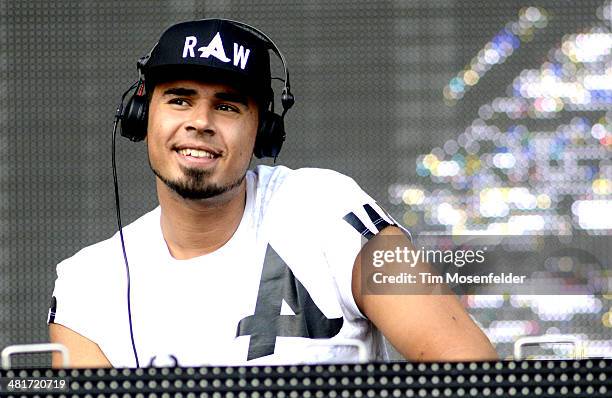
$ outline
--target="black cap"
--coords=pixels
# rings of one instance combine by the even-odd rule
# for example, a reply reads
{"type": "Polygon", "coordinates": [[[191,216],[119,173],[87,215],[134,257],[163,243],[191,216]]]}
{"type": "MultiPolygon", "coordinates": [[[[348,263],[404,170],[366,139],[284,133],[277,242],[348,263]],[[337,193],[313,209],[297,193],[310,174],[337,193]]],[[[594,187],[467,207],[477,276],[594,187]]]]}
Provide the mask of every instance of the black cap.
{"type": "Polygon", "coordinates": [[[261,99],[269,98],[271,91],[269,44],[260,37],[231,21],[219,19],[204,19],[195,21],[183,22],[169,27],[162,35],[150,54],[139,61],[139,67],[148,85],[164,80],[185,78],[226,83],[245,93],[261,99]]]}

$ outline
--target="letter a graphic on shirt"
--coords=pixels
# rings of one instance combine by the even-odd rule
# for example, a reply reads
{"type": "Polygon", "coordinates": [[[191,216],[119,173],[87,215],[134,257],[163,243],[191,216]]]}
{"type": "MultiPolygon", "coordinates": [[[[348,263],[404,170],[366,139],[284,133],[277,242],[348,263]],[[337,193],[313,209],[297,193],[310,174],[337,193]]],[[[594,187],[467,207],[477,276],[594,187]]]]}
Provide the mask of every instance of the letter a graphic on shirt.
{"type": "Polygon", "coordinates": [[[249,349],[247,356],[248,361],[275,353],[276,337],[298,337],[316,339],[329,339],[338,334],[344,322],[342,317],[334,318],[328,318],[318,307],[303,284],[296,278],[289,267],[270,245],[268,245],[264,262],[254,314],[247,316],[238,322],[236,337],[250,335],[249,349]]]}
{"type": "Polygon", "coordinates": [[[212,55],[214,57],[226,63],[231,60],[226,56],[220,34],[218,31],[217,33],[208,45],[197,49],[201,52],[200,58],[207,58],[212,55]]]}

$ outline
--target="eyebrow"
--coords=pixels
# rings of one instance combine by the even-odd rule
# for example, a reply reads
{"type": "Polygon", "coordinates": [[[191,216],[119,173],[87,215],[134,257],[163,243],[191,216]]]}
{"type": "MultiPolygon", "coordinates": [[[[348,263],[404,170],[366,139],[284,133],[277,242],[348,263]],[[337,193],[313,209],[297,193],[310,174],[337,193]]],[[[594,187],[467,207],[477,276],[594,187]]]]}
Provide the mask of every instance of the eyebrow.
{"type": "MultiPolygon", "coordinates": [[[[215,98],[222,100],[239,103],[247,107],[248,109],[248,101],[247,96],[239,93],[231,92],[217,92],[214,94],[215,98]]],[[[187,96],[193,96],[197,95],[197,90],[188,88],[180,87],[173,87],[165,90],[162,95],[164,96],[168,95],[187,96]]]]}
{"type": "Polygon", "coordinates": [[[174,88],[169,88],[164,91],[162,95],[164,96],[168,95],[187,96],[193,96],[197,94],[197,91],[193,89],[186,88],[180,87],[172,87],[174,88]]]}

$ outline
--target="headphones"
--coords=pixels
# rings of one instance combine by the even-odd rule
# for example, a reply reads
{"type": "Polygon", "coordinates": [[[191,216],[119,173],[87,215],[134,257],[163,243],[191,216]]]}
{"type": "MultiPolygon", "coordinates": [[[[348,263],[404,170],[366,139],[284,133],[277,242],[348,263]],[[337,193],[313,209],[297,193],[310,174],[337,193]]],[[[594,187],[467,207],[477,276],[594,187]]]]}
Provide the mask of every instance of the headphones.
{"type": "MultiPolygon", "coordinates": [[[[262,40],[281,60],[284,70],[284,86],[281,96],[281,102],[283,110],[281,115],[274,112],[274,103],[273,96],[260,116],[259,124],[253,154],[258,158],[268,157],[276,159],[280,151],[286,136],[284,125],[284,117],[286,113],[296,102],[290,91],[289,71],[284,57],[278,48],[268,36],[257,28],[244,23],[227,19],[214,19],[228,22],[262,40]]],[[[148,102],[143,71],[155,47],[150,52],[138,60],[137,65],[140,74],[138,82],[131,87],[128,92],[135,87],[135,91],[128,100],[124,109],[120,104],[122,110],[120,115],[121,125],[121,135],[135,142],[144,140],[147,134],[148,102]]]]}

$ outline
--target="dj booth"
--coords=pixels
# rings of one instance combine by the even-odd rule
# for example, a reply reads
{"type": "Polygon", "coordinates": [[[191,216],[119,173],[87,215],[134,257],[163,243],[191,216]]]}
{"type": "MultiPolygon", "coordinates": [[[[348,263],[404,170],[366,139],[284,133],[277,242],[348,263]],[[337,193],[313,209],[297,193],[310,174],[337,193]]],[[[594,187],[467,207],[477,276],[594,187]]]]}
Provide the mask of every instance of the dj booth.
{"type": "Polygon", "coordinates": [[[612,391],[612,359],[587,359],[583,360],[552,360],[445,363],[411,363],[407,362],[286,366],[171,368],[53,370],[47,369],[12,369],[0,371],[1,387],[0,396],[72,397],[212,397],[406,397],[612,397],[612,391]]]}

